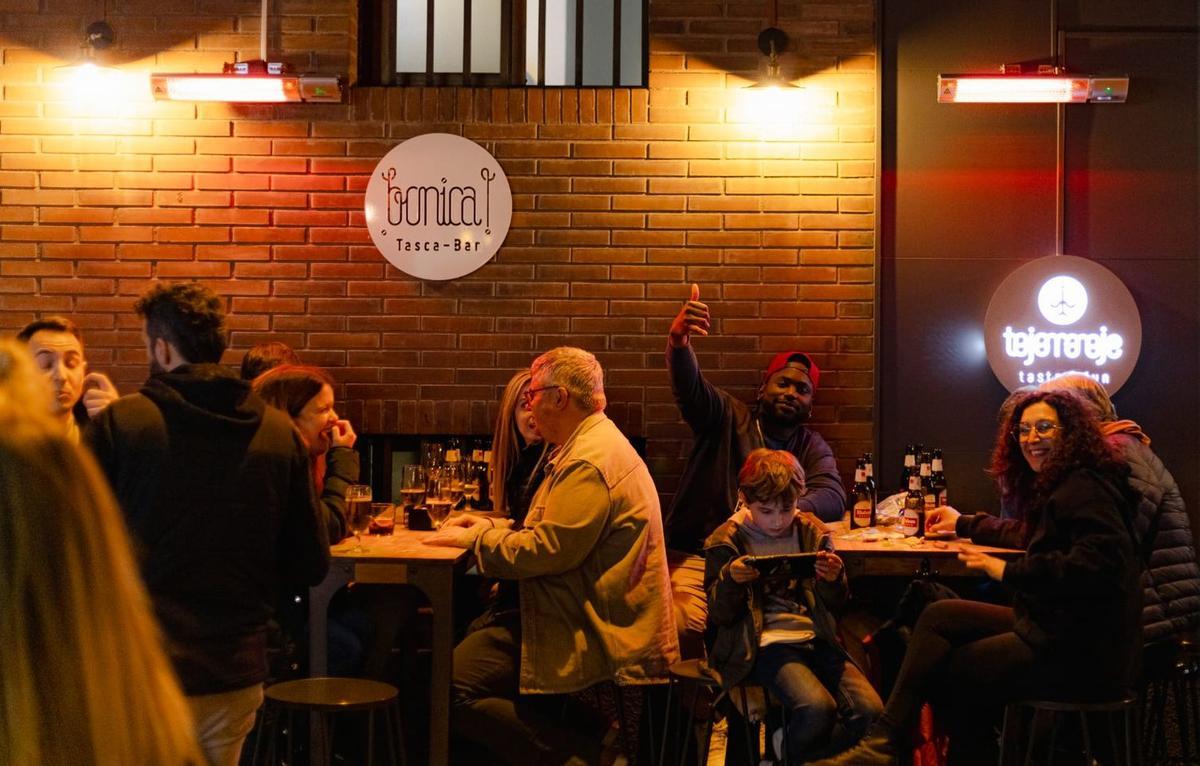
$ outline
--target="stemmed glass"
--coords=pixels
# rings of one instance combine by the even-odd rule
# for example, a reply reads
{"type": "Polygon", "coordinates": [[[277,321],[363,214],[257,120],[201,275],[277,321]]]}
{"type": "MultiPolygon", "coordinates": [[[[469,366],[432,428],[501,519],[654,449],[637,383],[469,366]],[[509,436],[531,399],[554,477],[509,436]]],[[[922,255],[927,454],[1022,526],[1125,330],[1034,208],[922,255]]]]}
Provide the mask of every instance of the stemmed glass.
{"type": "Polygon", "coordinates": [[[448,464],[442,466],[435,472],[430,472],[429,489],[427,499],[431,521],[434,528],[438,530],[448,516],[451,508],[462,496],[462,480],[456,466],[448,464]],[[457,473],[457,495],[455,491],[457,473]]]}
{"type": "Polygon", "coordinates": [[[346,503],[346,520],[350,529],[355,535],[356,543],[354,551],[359,552],[364,550],[361,539],[362,533],[368,530],[371,520],[371,504],[372,494],[370,485],[360,484],[347,485],[345,497],[346,503]]]}
{"type": "Polygon", "coordinates": [[[424,503],[427,490],[426,469],[420,465],[405,465],[403,468],[401,488],[400,492],[405,513],[411,512],[412,508],[424,503]]]}

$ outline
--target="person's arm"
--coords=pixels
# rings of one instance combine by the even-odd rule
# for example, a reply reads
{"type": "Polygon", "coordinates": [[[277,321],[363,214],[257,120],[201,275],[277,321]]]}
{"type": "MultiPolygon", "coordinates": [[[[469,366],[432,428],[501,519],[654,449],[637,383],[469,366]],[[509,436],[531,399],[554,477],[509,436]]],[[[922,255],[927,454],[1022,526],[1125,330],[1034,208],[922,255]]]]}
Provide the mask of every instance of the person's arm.
{"type": "Polygon", "coordinates": [[[704,583],[708,604],[707,622],[714,627],[722,627],[734,624],[742,619],[749,607],[749,596],[751,585],[734,582],[730,572],[730,565],[740,556],[731,546],[717,545],[705,550],[705,566],[704,583]]]}
{"type": "Polygon", "coordinates": [[[333,447],[326,454],[326,465],[324,481],[320,500],[330,543],[336,543],[348,536],[345,518],[346,505],[345,498],[347,486],[358,482],[360,474],[360,458],[355,450],[345,447],[333,447]]]}
{"type": "MultiPolygon", "coordinates": [[[[832,611],[836,612],[844,608],[849,599],[848,577],[839,556],[838,560],[840,569],[837,579],[830,581],[819,576],[815,577],[815,587],[817,595],[825,606],[832,611]]],[[[832,536],[826,532],[822,532],[814,549],[807,552],[818,552],[825,551],[836,555],[832,543],[832,536]]]]}
{"type": "Polygon", "coordinates": [[[112,426],[111,409],[106,408],[89,420],[83,432],[81,440],[91,451],[111,486],[115,485],[117,473],[117,452],[114,448],[114,436],[112,426]]]}
{"type": "Polygon", "coordinates": [[[471,528],[472,539],[466,539],[467,547],[473,547],[482,573],[494,577],[517,579],[559,574],[576,568],[589,556],[610,522],[611,502],[607,486],[596,467],[582,460],[563,465],[548,481],[553,483],[534,499],[535,507],[542,504],[544,511],[536,522],[519,530],[493,528],[481,525],[471,528]]]}
{"type": "Polygon", "coordinates": [[[278,555],[283,575],[282,585],[287,589],[316,585],[323,580],[328,571],[330,561],[329,538],[324,516],[315,496],[306,448],[298,432],[293,431],[293,454],[290,465],[287,504],[283,511],[280,532],[278,555]]]}
{"type": "Polygon", "coordinates": [[[830,522],[841,520],[845,511],[846,492],[837,469],[836,460],[831,449],[821,436],[809,429],[807,442],[801,454],[797,456],[805,472],[806,493],[798,499],[797,506],[800,511],[812,513],[823,521],[830,522]]]}
{"type": "Polygon", "coordinates": [[[1057,527],[1069,536],[1069,549],[1027,554],[1020,559],[1007,563],[1001,581],[1015,588],[1034,594],[1062,597],[1088,597],[1109,594],[1120,583],[1123,567],[1135,566],[1131,536],[1121,515],[1122,510],[1114,496],[1105,490],[1098,479],[1076,474],[1065,481],[1050,499],[1054,506],[1044,511],[1054,514],[1057,527]]]}
{"type": "Polygon", "coordinates": [[[720,389],[705,380],[700,370],[697,358],[691,346],[674,347],[669,344],[666,351],[666,361],[674,397],[680,413],[694,433],[702,433],[720,423],[725,406],[720,389]]]}
{"type": "Polygon", "coordinates": [[[955,534],[961,538],[970,539],[974,544],[1017,549],[1023,548],[1024,538],[1024,522],[1016,519],[1007,519],[980,512],[973,514],[961,514],[955,522],[955,534]]]}

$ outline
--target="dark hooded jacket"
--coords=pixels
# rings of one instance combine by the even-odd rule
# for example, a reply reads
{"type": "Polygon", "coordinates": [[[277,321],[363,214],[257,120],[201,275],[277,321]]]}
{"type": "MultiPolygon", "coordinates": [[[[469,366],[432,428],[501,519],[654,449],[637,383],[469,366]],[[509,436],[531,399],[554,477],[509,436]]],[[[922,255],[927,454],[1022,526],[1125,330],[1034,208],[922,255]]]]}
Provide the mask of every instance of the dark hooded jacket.
{"type": "Polygon", "coordinates": [[[186,695],[220,693],[260,683],[266,678],[266,625],[274,600],[283,590],[320,583],[330,565],[327,532],[313,492],[308,458],[300,437],[285,414],[267,406],[235,374],[216,364],[197,364],[152,376],[139,393],[118,399],[91,422],[85,436],[114,489],[131,533],[143,576],[186,695]]]}
{"type": "MultiPolygon", "coordinates": [[[[737,475],[750,451],[766,446],[755,407],[750,407],[703,378],[691,345],[680,348],[667,347],[666,358],[673,391],[679,410],[694,434],[693,446],[665,520],[668,548],[698,554],[706,537],[731,515],[737,504],[737,475]]],[[[832,450],[816,430],[800,425],[784,448],[796,456],[805,473],[807,493],[798,500],[798,508],[826,521],[839,520],[844,512],[846,495],[832,450]]]]}
{"type": "MultiPolygon", "coordinates": [[[[737,584],[729,574],[729,564],[748,552],[738,534],[739,518],[735,515],[710,534],[704,545],[705,563],[704,584],[709,606],[705,639],[708,650],[708,667],[724,689],[730,689],[744,680],[750,673],[757,658],[764,623],[762,586],[760,582],[737,584]]],[[[834,613],[845,605],[849,595],[847,577],[844,569],[835,583],[813,578],[802,580],[797,596],[812,617],[815,634],[833,649],[842,650],[834,613]]],[[[798,533],[800,552],[832,551],[831,536],[813,518],[798,516],[794,523],[798,533]]]]}

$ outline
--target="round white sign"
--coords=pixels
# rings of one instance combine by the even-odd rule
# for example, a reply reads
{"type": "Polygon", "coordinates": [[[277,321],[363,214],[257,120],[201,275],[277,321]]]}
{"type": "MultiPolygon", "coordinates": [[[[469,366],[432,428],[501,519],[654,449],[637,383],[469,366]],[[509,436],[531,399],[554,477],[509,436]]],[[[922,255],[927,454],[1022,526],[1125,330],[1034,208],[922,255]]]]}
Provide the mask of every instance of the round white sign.
{"type": "Polygon", "coordinates": [[[1142,337],[1140,316],[1130,291],[1110,270],[1089,259],[1065,255],[1042,258],[1026,263],[1010,274],[993,294],[984,323],[986,355],[994,374],[1011,391],[1025,385],[1037,385],[1068,372],[1086,373],[1114,394],[1127,380],[1139,356],[1142,337]]]}
{"type": "Polygon", "coordinates": [[[365,195],[366,224],[376,248],[392,265],[413,277],[430,280],[452,280],[477,270],[494,256],[508,234],[512,213],[512,195],[505,173],[493,156],[475,142],[457,135],[434,133],[411,138],[393,148],[381,159],[370,178],[365,195]]]}

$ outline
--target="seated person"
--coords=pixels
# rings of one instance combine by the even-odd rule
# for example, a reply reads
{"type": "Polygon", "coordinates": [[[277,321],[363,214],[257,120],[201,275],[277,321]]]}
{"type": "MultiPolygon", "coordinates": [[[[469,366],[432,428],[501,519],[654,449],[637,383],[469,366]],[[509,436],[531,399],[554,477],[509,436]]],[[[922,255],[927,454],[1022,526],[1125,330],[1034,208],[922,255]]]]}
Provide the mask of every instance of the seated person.
{"type": "Polygon", "coordinates": [[[882,710],[881,699],[839,643],[833,611],[847,600],[848,585],[841,559],[832,550],[829,534],[812,515],[795,513],[796,503],[804,488],[804,474],[795,456],[783,450],[757,449],[750,453],[738,476],[740,506],[731,518],[715,530],[705,543],[705,586],[709,599],[708,662],[725,690],[748,680],[765,686],[787,711],[788,762],[830,755],[856,741],[882,710]],[[747,562],[747,555],[766,555],[817,552],[816,577],[789,581],[764,581],[758,570],[747,562]]]}

